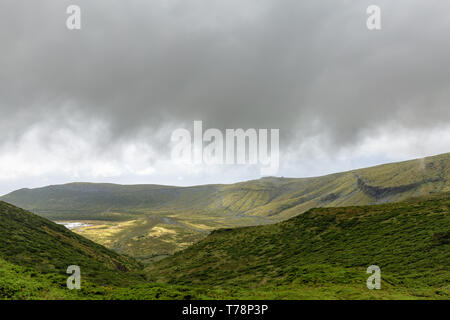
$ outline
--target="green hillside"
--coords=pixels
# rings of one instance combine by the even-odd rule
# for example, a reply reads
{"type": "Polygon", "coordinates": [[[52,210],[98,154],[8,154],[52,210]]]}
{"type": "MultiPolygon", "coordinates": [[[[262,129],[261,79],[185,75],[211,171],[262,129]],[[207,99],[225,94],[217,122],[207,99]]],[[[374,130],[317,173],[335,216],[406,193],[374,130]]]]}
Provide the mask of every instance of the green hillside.
{"type": "Polygon", "coordinates": [[[77,183],[32,189],[22,189],[1,197],[0,199],[31,211],[52,220],[80,220],[89,221],[93,226],[76,230],[80,234],[120,253],[126,253],[145,262],[169,255],[202,239],[210,232],[216,229],[268,224],[285,220],[316,207],[338,207],[387,203],[401,201],[412,197],[450,191],[450,153],[436,156],[311,178],[280,178],[272,177],[228,185],[212,185],[189,187],[176,187],[152,185],[126,185],[77,183]]]}
{"type": "Polygon", "coordinates": [[[0,202],[0,300],[5,299],[172,299],[201,298],[206,296],[207,291],[198,289],[193,290],[185,287],[149,283],[142,272],[140,264],[131,258],[120,255],[103,247],[68,230],[64,227],[4,202],[0,202]],[[69,290],[66,285],[68,275],[66,271],[69,265],[78,265],[81,270],[81,290],[69,290]]]}
{"type": "Polygon", "coordinates": [[[450,194],[423,199],[416,199],[407,202],[369,206],[312,209],[301,215],[273,225],[217,230],[205,239],[185,250],[147,267],[151,279],[173,284],[203,286],[225,290],[227,294],[241,298],[343,298],[347,299],[376,298],[450,298],[450,194]],[[366,267],[377,264],[382,270],[382,290],[371,291],[366,288],[366,267]]]}
{"type": "Polygon", "coordinates": [[[66,289],[67,269],[68,265],[76,265],[80,266],[83,282],[88,288],[94,285],[110,285],[122,283],[129,283],[134,276],[130,276],[141,267],[132,259],[118,254],[103,247],[68,230],[64,227],[4,202],[0,202],[0,298],[7,299],[56,298],[76,298],[76,292],[66,289]]]}
{"type": "Polygon", "coordinates": [[[400,203],[340,208],[317,208],[278,224],[215,231],[200,242],[166,259],[151,264],[144,270],[132,259],[113,252],[45,219],[6,203],[0,201],[0,299],[450,299],[450,194],[444,194],[400,203]],[[82,290],[67,290],[65,269],[72,264],[80,265],[82,272],[82,290]],[[382,290],[368,290],[366,286],[366,267],[373,264],[380,266],[382,271],[382,290]]]}
{"type": "Polygon", "coordinates": [[[79,265],[86,278],[99,283],[120,280],[125,273],[140,269],[140,265],[133,259],[119,254],[74,233],[60,225],[4,202],[0,202],[0,258],[11,263],[31,268],[42,273],[66,274],[66,270],[69,265],[79,265]]]}
{"type": "Polygon", "coordinates": [[[98,281],[110,281],[109,276],[118,279],[120,275],[133,270],[137,270],[141,267],[134,259],[121,255],[70,231],[64,227],[7,203],[0,201],[0,258],[15,264],[31,268],[43,273],[54,273],[65,274],[68,265],[79,265],[85,276],[90,279],[98,281]]]}

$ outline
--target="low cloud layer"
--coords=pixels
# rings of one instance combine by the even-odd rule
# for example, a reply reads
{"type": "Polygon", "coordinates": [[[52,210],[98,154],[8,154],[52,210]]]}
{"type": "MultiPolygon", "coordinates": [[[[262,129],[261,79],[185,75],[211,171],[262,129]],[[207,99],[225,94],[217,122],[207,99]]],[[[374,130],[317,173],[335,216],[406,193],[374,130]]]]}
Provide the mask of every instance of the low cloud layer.
{"type": "Polygon", "coordinates": [[[275,0],[222,1],[216,0],[120,1],[116,0],[40,1],[34,5],[24,0],[3,0],[0,5],[0,112],[0,194],[16,188],[77,180],[152,183],[188,184],[237,181],[258,177],[258,170],[252,167],[220,168],[204,167],[178,168],[170,162],[170,133],[177,127],[192,128],[193,120],[202,120],[208,128],[280,128],[280,175],[295,176],[318,174],[448,151],[450,110],[450,43],[449,2],[432,0],[366,1],[324,0],[317,1],[275,0]],[[78,4],[82,11],[82,30],[70,31],[65,27],[66,9],[69,4],[78,4]],[[382,12],[382,31],[369,31],[366,27],[366,7],[371,4],[380,5],[382,12]]]}

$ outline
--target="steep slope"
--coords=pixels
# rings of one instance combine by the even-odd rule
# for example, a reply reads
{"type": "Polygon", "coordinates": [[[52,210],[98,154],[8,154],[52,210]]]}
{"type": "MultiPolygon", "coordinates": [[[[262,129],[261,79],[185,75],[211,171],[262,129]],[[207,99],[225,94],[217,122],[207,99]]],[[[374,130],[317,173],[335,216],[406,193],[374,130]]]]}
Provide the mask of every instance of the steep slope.
{"type": "Polygon", "coordinates": [[[54,300],[73,299],[165,299],[210,298],[208,289],[195,288],[158,284],[153,284],[147,281],[138,263],[130,258],[122,256],[76,234],[59,225],[24,210],[0,201],[0,300],[7,299],[49,299],[54,300]],[[67,275],[66,270],[68,266],[74,264],[80,266],[81,272],[81,290],[69,290],[66,286],[67,275]]]}
{"type": "Polygon", "coordinates": [[[280,220],[292,217],[311,208],[318,207],[334,207],[356,205],[376,204],[401,201],[412,197],[442,192],[450,191],[450,153],[441,155],[408,161],[388,164],[315,178],[295,179],[269,178],[228,186],[224,188],[229,205],[229,209],[251,215],[264,216],[280,220]]]}
{"type": "Polygon", "coordinates": [[[247,288],[249,297],[279,297],[287,292],[289,297],[303,297],[306,292],[312,297],[324,295],[330,298],[361,298],[370,292],[366,287],[366,267],[377,264],[382,270],[382,288],[380,294],[387,293],[404,297],[423,297],[450,298],[450,193],[424,199],[415,199],[407,202],[369,206],[312,209],[289,220],[272,225],[218,230],[193,246],[170,257],[146,267],[153,280],[163,281],[175,284],[207,286],[226,289],[233,288],[247,288]]]}
{"type": "Polygon", "coordinates": [[[24,210],[0,201],[0,299],[132,299],[184,299],[188,297],[197,298],[207,297],[207,290],[192,290],[188,288],[149,283],[142,272],[139,264],[131,258],[120,255],[74,233],[59,225],[24,210]],[[81,270],[81,290],[69,290],[66,286],[67,275],[66,270],[69,265],[78,265],[81,270]]]}
{"type": "Polygon", "coordinates": [[[114,283],[126,278],[128,272],[139,269],[139,264],[131,258],[119,254],[74,233],[64,227],[38,216],[4,202],[0,202],[0,258],[13,264],[33,269],[41,273],[66,274],[66,270],[69,265],[79,265],[84,277],[88,280],[99,283],[114,283]]]}
{"type": "Polygon", "coordinates": [[[81,234],[116,251],[129,254],[143,261],[153,260],[187,247],[203,238],[214,229],[269,224],[290,218],[316,207],[335,207],[376,204],[401,201],[411,197],[450,191],[450,153],[436,156],[311,178],[280,178],[272,177],[228,185],[212,185],[189,187],[176,187],[152,185],[126,185],[76,183],[33,189],[22,189],[1,197],[1,199],[53,220],[96,220],[93,226],[77,230],[81,234]]]}

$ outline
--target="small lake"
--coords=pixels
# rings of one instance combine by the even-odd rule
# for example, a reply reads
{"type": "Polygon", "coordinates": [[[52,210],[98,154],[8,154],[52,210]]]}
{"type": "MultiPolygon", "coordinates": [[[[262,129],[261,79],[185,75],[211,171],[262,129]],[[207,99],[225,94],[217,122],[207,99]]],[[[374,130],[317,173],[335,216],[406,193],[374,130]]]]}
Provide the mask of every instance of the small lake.
{"type": "Polygon", "coordinates": [[[71,230],[79,228],[84,227],[92,226],[92,224],[85,223],[81,222],[65,221],[55,221],[55,223],[65,226],[66,228],[71,230]]]}

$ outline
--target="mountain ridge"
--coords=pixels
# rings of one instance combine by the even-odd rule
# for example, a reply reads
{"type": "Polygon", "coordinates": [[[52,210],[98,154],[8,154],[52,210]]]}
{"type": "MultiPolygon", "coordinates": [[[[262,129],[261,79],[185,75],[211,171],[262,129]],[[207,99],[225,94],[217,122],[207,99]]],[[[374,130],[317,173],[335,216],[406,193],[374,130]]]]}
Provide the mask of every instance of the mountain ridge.
{"type": "Polygon", "coordinates": [[[414,197],[450,191],[450,153],[435,156],[375,166],[317,177],[301,178],[269,177],[226,185],[217,184],[183,187],[155,185],[127,185],[84,183],[75,183],[15,191],[0,198],[2,200],[13,204],[52,220],[73,220],[96,221],[94,226],[76,230],[81,234],[108,247],[141,259],[151,259],[156,255],[169,255],[194,243],[215,229],[268,224],[286,220],[316,207],[339,207],[359,205],[370,205],[402,201],[414,197]]]}
{"type": "MultiPolygon", "coordinates": [[[[426,184],[434,184],[443,183],[446,188],[437,188],[432,192],[444,192],[450,188],[449,183],[450,153],[430,157],[379,165],[371,167],[329,174],[323,176],[302,178],[269,177],[230,184],[213,184],[190,186],[175,186],[151,184],[139,184],[129,185],[105,183],[74,182],[60,185],[53,185],[30,189],[26,188],[20,189],[0,197],[0,199],[6,201],[50,218],[75,218],[68,216],[57,216],[56,211],[64,212],[67,208],[58,208],[57,200],[51,196],[67,197],[61,205],[65,207],[78,199],[75,197],[82,197],[85,201],[89,194],[98,194],[99,208],[88,208],[92,213],[106,211],[112,209],[126,210],[132,207],[147,207],[151,209],[159,209],[167,207],[172,209],[185,208],[184,204],[180,205],[177,198],[186,194],[186,199],[198,192],[203,193],[203,197],[210,197],[206,206],[202,203],[203,207],[209,210],[220,209],[231,209],[242,213],[246,212],[255,213],[255,207],[262,207],[305,184],[313,184],[319,181],[321,187],[340,179],[345,183],[351,183],[355,191],[359,191],[374,199],[366,199],[366,203],[375,203],[391,200],[387,198],[416,189],[426,184]],[[404,179],[395,185],[389,185],[388,181],[378,181],[374,179],[364,177],[365,173],[379,170],[383,171],[387,167],[409,167],[410,171],[413,163],[420,171],[427,172],[428,176],[421,180],[411,181],[404,179]],[[247,210],[239,210],[239,203],[244,204],[246,199],[244,194],[240,199],[232,199],[235,195],[231,194],[229,199],[222,198],[222,206],[217,202],[217,193],[232,193],[236,191],[250,193],[256,191],[260,193],[252,203],[252,207],[247,205],[247,210]],[[35,195],[46,197],[45,202],[39,202],[35,195]],[[439,169],[445,173],[437,176],[433,169],[439,169]],[[121,200],[114,201],[107,195],[113,195],[121,200]],[[274,188],[278,188],[278,192],[274,192],[274,188]]],[[[293,203],[286,201],[286,206],[292,207],[319,198],[324,202],[330,202],[330,205],[336,205],[340,201],[350,204],[344,199],[346,194],[324,190],[319,197],[310,194],[311,188],[304,188],[302,195],[297,194],[298,201],[293,203]]],[[[266,212],[258,215],[274,216],[287,208],[283,207],[277,212],[266,212]]],[[[295,194],[291,194],[288,200],[294,198],[295,194]]],[[[398,172],[392,176],[402,175],[398,172]]]]}

